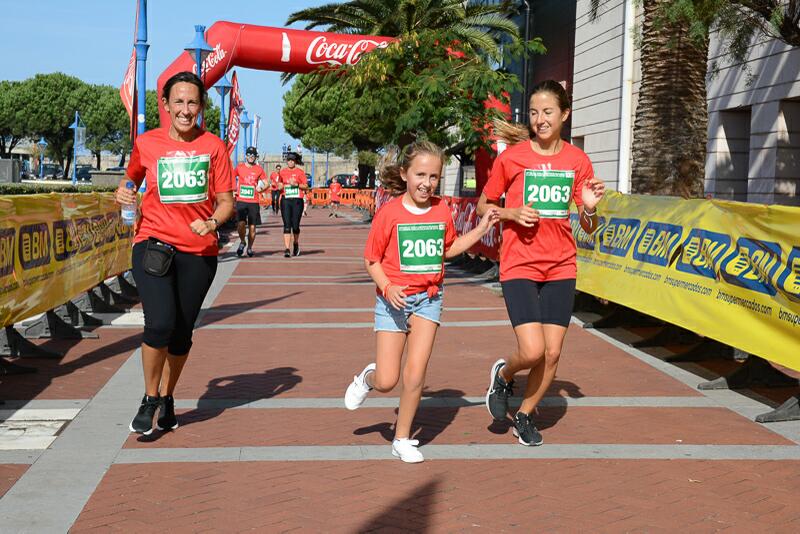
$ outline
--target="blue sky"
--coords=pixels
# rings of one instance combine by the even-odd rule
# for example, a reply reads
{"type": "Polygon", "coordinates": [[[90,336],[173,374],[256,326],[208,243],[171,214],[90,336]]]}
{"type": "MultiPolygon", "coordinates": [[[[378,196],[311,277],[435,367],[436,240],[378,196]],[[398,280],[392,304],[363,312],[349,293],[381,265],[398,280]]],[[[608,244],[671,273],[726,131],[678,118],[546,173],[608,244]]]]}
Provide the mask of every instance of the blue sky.
{"type": "MultiPolygon", "coordinates": [[[[136,0],[0,0],[0,80],[23,80],[36,74],[60,71],[77,77],[89,83],[120,85],[132,50],[134,31],[136,0]]],[[[290,14],[299,9],[329,3],[323,0],[148,0],[148,34],[147,89],[155,89],[156,78],[177,56],[193,38],[195,24],[210,26],[219,19],[264,26],[282,27],[290,14]]],[[[281,112],[285,87],[281,86],[278,73],[237,68],[243,99],[250,115],[257,114],[262,117],[262,128],[258,142],[260,151],[279,152],[282,142],[296,143],[283,131],[281,112]]],[[[212,98],[219,105],[219,96],[212,90],[212,98]]]]}

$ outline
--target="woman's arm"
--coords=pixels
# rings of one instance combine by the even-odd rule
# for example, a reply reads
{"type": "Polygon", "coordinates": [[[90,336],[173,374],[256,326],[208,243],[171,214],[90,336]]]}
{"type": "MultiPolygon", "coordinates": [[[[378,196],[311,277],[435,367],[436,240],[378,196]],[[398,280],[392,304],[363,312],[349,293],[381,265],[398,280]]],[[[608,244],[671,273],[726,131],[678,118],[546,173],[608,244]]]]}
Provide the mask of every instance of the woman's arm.
{"type": "Polygon", "coordinates": [[[196,219],[190,223],[190,227],[195,234],[202,236],[206,235],[209,233],[217,230],[218,225],[221,225],[233,215],[234,209],[233,193],[229,191],[225,192],[220,192],[216,194],[216,208],[212,215],[208,220],[196,219]],[[211,219],[214,219],[219,223],[215,224],[211,219]]]}
{"type": "Polygon", "coordinates": [[[531,205],[524,205],[518,208],[503,208],[499,206],[499,201],[495,200],[490,200],[482,193],[477,206],[477,212],[479,216],[483,216],[489,209],[497,209],[499,213],[499,221],[512,221],[524,227],[531,227],[538,222],[539,218],[538,211],[532,208],[531,205]]]}
{"type": "Polygon", "coordinates": [[[605,189],[605,183],[595,178],[591,178],[584,183],[581,193],[583,206],[578,206],[579,220],[582,229],[588,234],[594,233],[598,226],[598,218],[596,212],[597,205],[603,197],[605,189]]]}

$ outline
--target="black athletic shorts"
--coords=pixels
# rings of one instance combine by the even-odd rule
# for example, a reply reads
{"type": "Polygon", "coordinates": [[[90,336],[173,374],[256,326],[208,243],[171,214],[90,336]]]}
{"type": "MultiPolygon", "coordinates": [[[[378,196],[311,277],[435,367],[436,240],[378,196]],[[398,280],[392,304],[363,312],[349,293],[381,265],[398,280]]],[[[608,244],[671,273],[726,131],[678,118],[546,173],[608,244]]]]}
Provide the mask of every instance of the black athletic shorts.
{"type": "Polygon", "coordinates": [[[239,222],[244,221],[249,225],[258,225],[262,224],[260,213],[260,206],[258,203],[237,201],[236,205],[237,219],[239,222]]]}
{"type": "Polygon", "coordinates": [[[576,283],[575,279],[540,282],[527,279],[513,279],[501,282],[504,298],[509,317],[513,327],[528,323],[557,324],[565,327],[569,325],[573,308],[576,283]]]}

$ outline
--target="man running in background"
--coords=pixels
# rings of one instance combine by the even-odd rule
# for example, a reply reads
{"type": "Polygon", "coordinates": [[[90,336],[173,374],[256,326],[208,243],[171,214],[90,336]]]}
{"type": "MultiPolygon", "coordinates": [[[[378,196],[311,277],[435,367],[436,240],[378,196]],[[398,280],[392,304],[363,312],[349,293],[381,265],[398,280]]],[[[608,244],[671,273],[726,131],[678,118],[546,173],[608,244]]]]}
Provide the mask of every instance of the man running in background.
{"type": "Polygon", "coordinates": [[[251,258],[254,254],[253,248],[256,232],[256,225],[261,224],[260,207],[257,194],[266,189],[265,174],[262,168],[255,163],[258,155],[255,147],[248,147],[246,151],[246,161],[237,166],[234,175],[238,177],[236,195],[236,209],[240,242],[237,252],[237,256],[242,256],[245,250],[245,236],[246,226],[249,227],[247,246],[247,255],[251,258]]]}

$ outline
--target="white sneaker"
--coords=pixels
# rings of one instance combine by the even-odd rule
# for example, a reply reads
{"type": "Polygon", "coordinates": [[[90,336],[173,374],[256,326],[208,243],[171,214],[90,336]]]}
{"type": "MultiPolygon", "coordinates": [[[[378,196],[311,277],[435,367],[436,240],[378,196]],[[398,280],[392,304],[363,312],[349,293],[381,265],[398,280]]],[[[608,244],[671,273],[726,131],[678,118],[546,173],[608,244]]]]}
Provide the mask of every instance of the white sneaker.
{"type": "Polygon", "coordinates": [[[369,393],[371,389],[366,382],[365,378],[368,372],[373,372],[376,368],[376,363],[371,363],[365,367],[363,371],[358,376],[354,376],[353,382],[348,387],[345,394],[344,401],[345,405],[348,410],[355,410],[361,406],[369,393]]]}
{"type": "Polygon", "coordinates": [[[403,462],[410,463],[419,463],[424,461],[424,457],[417,447],[419,442],[417,440],[413,440],[406,438],[401,439],[394,439],[392,443],[392,453],[395,457],[399,457],[403,462]]]}

